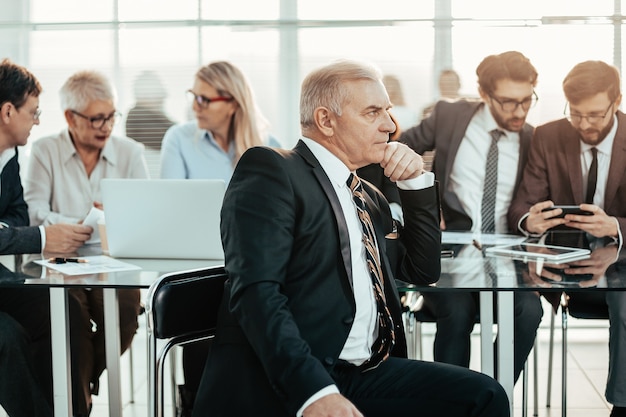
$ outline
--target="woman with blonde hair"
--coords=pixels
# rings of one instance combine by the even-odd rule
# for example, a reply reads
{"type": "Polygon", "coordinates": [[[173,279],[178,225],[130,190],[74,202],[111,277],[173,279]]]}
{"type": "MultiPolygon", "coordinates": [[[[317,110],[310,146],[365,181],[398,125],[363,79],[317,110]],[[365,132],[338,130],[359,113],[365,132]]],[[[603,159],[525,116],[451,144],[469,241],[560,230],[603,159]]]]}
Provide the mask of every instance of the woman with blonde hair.
{"type": "Polygon", "coordinates": [[[200,68],[196,73],[193,86],[188,92],[192,102],[192,108],[196,120],[171,127],[164,136],[161,158],[161,178],[218,179],[222,179],[228,184],[235,166],[241,155],[250,147],[262,145],[279,146],[278,142],[266,133],[268,123],[256,105],[253,92],[244,74],[234,64],[224,61],[216,61],[200,68]]]}

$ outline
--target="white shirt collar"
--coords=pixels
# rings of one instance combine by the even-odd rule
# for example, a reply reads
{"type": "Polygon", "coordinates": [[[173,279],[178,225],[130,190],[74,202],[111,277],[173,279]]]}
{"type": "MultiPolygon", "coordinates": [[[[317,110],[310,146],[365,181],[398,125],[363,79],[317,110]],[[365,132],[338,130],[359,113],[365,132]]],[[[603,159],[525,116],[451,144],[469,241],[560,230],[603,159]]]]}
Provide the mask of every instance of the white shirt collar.
{"type": "MultiPolygon", "coordinates": [[[[614,119],[613,125],[611,129],[608,133],[604,140],[599,144],[595,146],[598,151],[603,154],[610,156],[612,152],[612,149],[617,130],[618,124],[617,115],[613,115],[614,119]]],[[[581,153],[583,154],[590,150],[595,145],[591,145],[584,143],[581,139],[581,153]]]]}
{"type": "Polygon", "coordinates": [[[0,173],[2,172],[4,168],[8,163],[16,154],[16,150],[14,147],[12,148],[7,149],[0,154],[0,173]]]}
{"type": "Polygon", "coordinates": [[[488,105],[485,103],[479,110],[476,114],[475,117],[479,119],[482,126],[484,126],[485,131],[490,132],[496,129],[500,130],[504,134],[500,140],[505,139],[511,139],[516,140],[519,136],[519,132],[512,132],[505,129],[498,125],[491,112],[488,105]]]}
{"type": "Polygon", "coordinates": [[[346,165],[330,151],[315,141],[309,138],[303,137],[302,139],[305,144],[311,151],[318,161],[328,177],[335,186],[335,187],[339,188],[346,186],[346,182],[349,177],[350,172],[346,165]]]}

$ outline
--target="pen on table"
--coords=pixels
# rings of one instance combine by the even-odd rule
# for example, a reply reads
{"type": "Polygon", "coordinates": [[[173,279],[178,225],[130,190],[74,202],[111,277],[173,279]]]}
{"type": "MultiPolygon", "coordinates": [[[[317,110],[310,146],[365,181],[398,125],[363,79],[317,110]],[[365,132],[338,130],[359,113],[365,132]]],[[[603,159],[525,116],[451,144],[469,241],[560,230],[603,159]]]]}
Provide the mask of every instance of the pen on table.
{"type": "Polygon", "coordinates": [[[74,258],[70,258],[54,257],[55,258],[50,258],[49,257],[48,262],[57,264],[70,263],[88,263],[87,259],[74,258]]]}
{"type": "Polygon", "coordinates": [[[482,251],[483,248],[480,242],[479,242],[475,239],[472,240],[472,245],[477,248],[477,249],[482,251]]]}

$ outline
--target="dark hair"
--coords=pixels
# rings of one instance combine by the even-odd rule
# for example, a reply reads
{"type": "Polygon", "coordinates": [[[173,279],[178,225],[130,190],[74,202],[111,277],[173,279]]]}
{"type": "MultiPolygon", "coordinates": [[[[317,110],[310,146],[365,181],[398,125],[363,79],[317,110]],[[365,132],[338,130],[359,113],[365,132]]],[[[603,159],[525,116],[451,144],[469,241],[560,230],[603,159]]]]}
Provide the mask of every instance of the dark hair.
{"type": "Polygon", "coordinates": [[[490,96],[495,91],[497,82],[504,79],[509,79],[519,82],[528,82],[535,86],[537,82],[538,73],[534,66],[531,64],[529,59],[519,52],[515,51],[508,51],[500,54],[487,56],[479,65],[476,70],[478,78],[478,83],[482,91],[490,96]]]}
{"type": "Polygon", "coordinates": [[[7,58],[0,61],[0,104],[7,102],[11,102],[16,108],[20,108],[25,102],[29,96],[38,97],[42,90],[42,88],[39,82],[32,73],[31,73],[24,67],[16,64],[7,58]]]}
{"type": "Polygon", "coordinates": [[[606,92],[612,103],[620,96],[620,75],[617,68],[601,61],[585,61],[574,66],[572,70],[568,73],[563,82],[563,90],[569,103],[577,104],[584,99],[590,98],[600,93],[606,92]]]}

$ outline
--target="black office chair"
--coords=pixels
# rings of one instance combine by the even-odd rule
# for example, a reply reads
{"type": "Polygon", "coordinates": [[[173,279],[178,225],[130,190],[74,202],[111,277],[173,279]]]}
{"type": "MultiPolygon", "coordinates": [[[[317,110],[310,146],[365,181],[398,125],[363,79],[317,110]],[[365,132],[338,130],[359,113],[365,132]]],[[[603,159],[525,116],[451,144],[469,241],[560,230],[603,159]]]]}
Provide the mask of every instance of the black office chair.
{"type": "MultiPolygon", "coordinates": [[[[424,306],[423,296],[418,292],[408,292],[403,295],[403,304],[405,307],[404,317],[405,323],[405,331],[407,335],[407,349],[409,354],[409,358],[416,359],[421,359],[423,355],[423,347],[421,329],[421,323],[436,323],[436,318],[430,310],[424,306]]],[[[538,355],[537,342],[535,338],[535,345],[533,349],[534,391],[534,416],[538,416],[538,355]]],[[[528,361],[526,361],[522,375],[523,391],[523,417],[527,417],[528,399],[528,361]]],[[[478,314],[475,319],[475,323],[480,323],[480,318],[478,314]]]]}
{"type": "MultiPolygon", "coordinates": [[[[571,297],[567,293],[563,293],[561,299],[562,333],[562,394],[561,401],[562,417],[566,417],[567,413],[567,341],[568,315],[581,319],[609,319],[608,307],[603,292],[597,292],[585,293],[579,292],[577,293],[571,293],[571,297]]],[[[549,361],[548,378],[547,408],[550,406],[552,371],[552,360],[549,361]]],[[[550,344],[550,349],[552,350],[553,337],[551,333],[550,344]]]]}
{"type": "Polygon", "coordinates": [[[214,337],[219,307],[222,299],[224,286],[227,276],[223,266],[165,274],[153,283],[148,291],[146,309],[148,329],[149,369],[149,416],[154,417],[164,417],[164,359],[172,347],[183,344],[214,337]],[[157,356],[157,340],[167,341],[157,356]]]}

